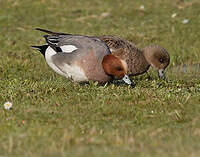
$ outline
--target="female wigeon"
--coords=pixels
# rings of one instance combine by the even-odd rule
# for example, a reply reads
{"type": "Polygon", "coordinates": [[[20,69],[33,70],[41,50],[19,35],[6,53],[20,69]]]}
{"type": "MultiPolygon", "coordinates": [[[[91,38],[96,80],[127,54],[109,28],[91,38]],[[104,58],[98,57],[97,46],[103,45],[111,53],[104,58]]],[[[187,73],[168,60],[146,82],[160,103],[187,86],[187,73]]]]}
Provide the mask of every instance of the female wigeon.
{"type": "Polygon", "coordinates": [[[142,51],[137,48],[137,46],[132,43],[128,41],[115,36],[100,36],[99,38],[107,44],[107,45],[110,49],[111,53],[126,61],[128,66],[128,70],[127,74],[129,75],[133,75],[133,76],[145,73],[149,68],[151,66],[157,69],[158,70],[158,74],[160,78],[165,79],[165,76],[164,71],[169,64],[170,60],[170,57],[168,52],[163,48],[159,46],[149,46],[145,47],[142,51]]]}
{"type": "Polygon", "coordinates": [[[123,79],[126,84],[131,84],[130,78],[126,75],[127,71],[127,64],[125,60],[121,59],[115,55],[111,53],[109,49],[105,43],[99,39],[94,37],[90,37],[78,35],[64,34],[56,34],[51,36],[47,35],[43,35],[46,40],[46,44],[41,46],[31,46],[41,52],[44,56],[48,65],[57,73],[64,76],[73,81],[80,82],[86,82],[90,80],[97,81],[102,83],[110,81],[113,79],[123,79]]]}

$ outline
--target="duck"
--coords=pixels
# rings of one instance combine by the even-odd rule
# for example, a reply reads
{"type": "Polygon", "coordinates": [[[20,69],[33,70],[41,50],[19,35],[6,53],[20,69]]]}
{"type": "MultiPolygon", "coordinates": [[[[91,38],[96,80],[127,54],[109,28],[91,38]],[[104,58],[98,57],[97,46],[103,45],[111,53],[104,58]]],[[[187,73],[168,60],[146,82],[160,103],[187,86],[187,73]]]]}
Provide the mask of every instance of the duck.
{"type": "Polygon", "coordinates": [[[151,66],[156,69],[158,70],[158,75],[161,79],[165,79],[165,70],[169,64],[170,62],[170,57],[168,51],[163,48],[163,47],[156,45],[151,45],[147,46],[142,50],[139,49],[136,45],[131,42],[127,40],[125,40],[119,37],[113,36],[99,36],[98,38],[105,42],[110,49],[111,53],[126,61],[128,66],[128,70],[127,74],[130,76],[134,76],[142,74],[146,72],[147,72],[150,67],[151,66]]]}
{"type": "Polygon", "coordinates": [[[74,35],[65,33],[65,34],[44,35],[45,41],[46,39],[46,44],[39,46],[32,46],[33,49],[39,50],[44,57],[48,65],[57,73],[65,77],[73,82],[82,82],[80,83],[91,81],[96,81],[101,83],[105,83],[114,80],[123,80],[126,84],[131,85],[132,83],[129,78],[127,74],[127,64],[125,60],[121,59],[115,55],[111,53],[107,45],[102,41],[99,38],[80,35],[74,35]]]}
{"type": "MultiPolygon", "coordinates": [[[[129,41],[116,36],[106,36],[102,35],[104,36],[98,36],[96,37],[92,36],[89,38],[97,38],[104,42],[108,47],[112,54],[118,57],[127,63],[127,76],[135,76],[143,74],[149,70],[150,66],[154,67],[158,72],[158,77],[162,79],[165,79],[165,70],[169,64],[170,62],[170,57],[168,51],[162,47],[157,45],[150,45],[141,50],[133,43],[129,41]]],[[[37,30],[48,33],[48,34],[57,35],[66,35],[66,33],[56,32],[51,31],[39,28],[35,28],[37,30]]]]}

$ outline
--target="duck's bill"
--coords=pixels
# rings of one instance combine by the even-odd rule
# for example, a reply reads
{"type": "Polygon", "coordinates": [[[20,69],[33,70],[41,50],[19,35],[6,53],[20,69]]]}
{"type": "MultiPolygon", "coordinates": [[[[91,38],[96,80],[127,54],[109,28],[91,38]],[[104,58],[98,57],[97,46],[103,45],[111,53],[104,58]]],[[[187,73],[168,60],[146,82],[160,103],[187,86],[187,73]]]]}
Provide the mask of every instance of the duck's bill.
{"type": "Polygon", "coordinates": [[[125,75],[122,79],[126,84],[131,85],[132,83],[129,77],[127,76],[129,75],[125,75]]]}
{"type": "Polygon", "coordinates": [[[158,74],[161,79],[165,79],[165,76],[164,69],[159,69],[158,72],[158,74]]]}

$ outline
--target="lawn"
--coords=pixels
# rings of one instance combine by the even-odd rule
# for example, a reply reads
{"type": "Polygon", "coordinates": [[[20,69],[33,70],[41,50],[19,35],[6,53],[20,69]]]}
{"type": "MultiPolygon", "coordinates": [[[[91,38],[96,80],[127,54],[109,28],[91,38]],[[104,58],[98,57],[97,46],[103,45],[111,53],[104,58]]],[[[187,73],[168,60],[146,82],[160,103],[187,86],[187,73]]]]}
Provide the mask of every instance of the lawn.
{"type": "Polygon", "coordinates": [[[68,0],[64,1],[58,0],[0,0],[0,130],[0,157],[7,157],[11,156],[16,157],[26,156],[35,157],[43,156],[98,157],[127,157],[131,156],[152,157],[178,156],[186,157],[190,156],[195,157],[200,156],[200,55],[199,51],[200,47],[199,39],[200,35],[199,27],[200,23],[200,0],[103,0],[68,0]],[[41,54],[30,47],[32,45],[39,45],[45,43],[42,37],[43,33],[35,30],[36,27],[62,32],[86,35],[115,35],[133,42],[141,49],[148,45],[155,44],[163,46],[170,54],[171,60],[166,72],[167,81],[160,80],[157,76],[157,71],[151,67],[147,74],[131,78],[136,84],[135,89],[124,85],[118,86],[111,84],[99,85],[93,81],[88,84],[73,83],[63,77],[58,75],[49,68],[41,54]],[[3,104],[7,101],[12,102],[13,106],[12,110],[5,110],[3,104]]]}

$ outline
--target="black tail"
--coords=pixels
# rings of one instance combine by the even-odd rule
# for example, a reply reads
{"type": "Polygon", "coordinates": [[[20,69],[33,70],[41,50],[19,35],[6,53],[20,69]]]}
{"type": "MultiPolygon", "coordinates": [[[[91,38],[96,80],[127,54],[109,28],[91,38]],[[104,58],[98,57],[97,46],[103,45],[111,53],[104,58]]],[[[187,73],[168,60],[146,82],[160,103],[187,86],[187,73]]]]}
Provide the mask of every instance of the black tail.
{"type": "Polygon", "coordinates": [[[46,50],[49,46],[47,45],[44,45],[40,46],[31,46],[31,47],[40,51],[43,55],[45,58],[45,54],[46,50]]]}
{"type": "Polygon", "coordinates": [[[39,28],[36,28],[36,30],[38,30],[52,35],[72,35],[70,34],[57,32],[54,32],[47,30],[39,28]]]}

